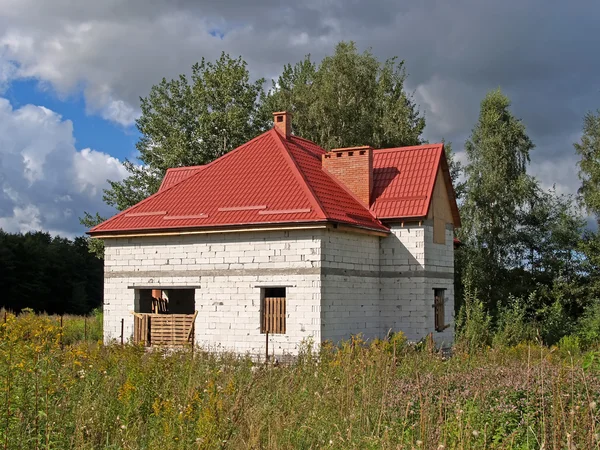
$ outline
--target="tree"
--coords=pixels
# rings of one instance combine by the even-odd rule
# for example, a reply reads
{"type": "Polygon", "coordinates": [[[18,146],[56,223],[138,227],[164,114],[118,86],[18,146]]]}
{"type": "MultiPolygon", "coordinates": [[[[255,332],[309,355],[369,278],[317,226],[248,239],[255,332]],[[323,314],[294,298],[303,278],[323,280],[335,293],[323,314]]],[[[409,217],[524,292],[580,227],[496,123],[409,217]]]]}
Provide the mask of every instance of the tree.
{"type": "Polygon", "coordinates": [[[152,87],[149,95],[141,99],[141,115],[135,123],[142,136],[136,145],[141,166],[126,160],[125,165],[131,176],[122,181],[110,181],[110,189],[105,190],[104,201],[119,210],[124,210],[157,191],[167,168],[206,164],[253,138],[267,125],[258,112],[264,93],[262,88],[264,78],[251,82],[246,63],[240,58],[234,59],[223,53],[216,62],[208,62],[204,59],[193,66],[190,81],[184,74],[170,81],[164,80],[152,87]]]}
{"type": "Polygon", "coordinates": [[[263,116],[265,120],[272,111],[285,110],[292,112],[294,119],[294,133],[315,142],[326,149],[363,145],[381,148],[420,144],[425,123],[410,95],[404,89],[406,74],[403,61],[397,62],[396,58],[389,59],[382,63],[369,51],[359,54],[354,42],[339,42],[333,55],[324,58],[318,66],[312,62],[309,55],[295,65],[286,65],[281,76],[274,82],[263,106],[263,116]]]}
{"type": "Polygon", "coordinates": [[[510,101],[499,89],[487,94],[481,105],[479,120],[465,146],[468,162],[465,171],[467,176],[465,201],[462,209],[464,237],[485,248],[489,257],[498,262],[504,262],[506,244],[514,240],[518,223],[519,211],[531,196],[535,189],[535,180],[527,174],[526,170],[530,159],[529,152],[535,147],[526,133],[524,124],[509,111],[510,101]]]}
{"type": "Polygon", "coordinates": [[[598,222],[600,225],[600,110],[595,114],[588,112],[584,118],[583,133],[580,142],[574,144],[575,150],[580,157],[579,166],[579,176],[582,182],[579,192],[583,204],[589,213],[595,215],[598,222]]]}
{"type": "MultiPolygon", "coordinates": [[[[87,237],[82,237],[87,243],[88,251],[97,257],[97,258],[102,259],[104,255],[104,241],[87,237]]],[[[93,217],[89,212],[84,212],[84,216],[79,218],[80,223],[87,228],[90,229],[106,220],[97,213],[93,217]]]]}
{"type": "Polygon", "coordinates": [[[536,181],[525,172],[530,159],[529,152],[535,147],[526,133],[524,124],[511,113],[509,99],[498,89],[488,93],[482,102],[478,121],[465,145],[468,162],[465,168],[467,179],[465,187],[466,190],[461,210],[462,226],[459,237],[469,246],[461,250],[462,256],[470,261],[469,267],[473,267],[476,272],[470,275],[483,298],[493,303],[504,295],[498,288],[506,285],[507,270],[514,261],[514,247],[517,243],[519,224],[522,212],[527,202],[535,191],[536,181]]]}

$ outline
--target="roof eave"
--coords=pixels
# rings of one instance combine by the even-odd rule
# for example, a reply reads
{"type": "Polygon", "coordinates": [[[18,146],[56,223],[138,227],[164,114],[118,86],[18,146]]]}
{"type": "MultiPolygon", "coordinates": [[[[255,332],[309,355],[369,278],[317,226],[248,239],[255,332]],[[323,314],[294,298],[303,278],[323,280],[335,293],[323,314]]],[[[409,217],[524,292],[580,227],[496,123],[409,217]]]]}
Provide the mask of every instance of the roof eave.
{"type": "Polygon", "coordinates": [[[351,228],[376,233],[389,234],[389,229],[382,224],[382,228],[377,228],[346,222],[326,220],[314,220],[316,221],[278,222],[266,222],[208,226],[202,226],[163,228],[133,229],[90,231],[86,232],[91,238],[113,238],[147,234],[158,235],[181,234],[196,234],[226,232],[234,232],[253,231],[281,229],[282,230],[303,228],[301,229],[321,228],[340,225],[344,228],[351,228]]]}

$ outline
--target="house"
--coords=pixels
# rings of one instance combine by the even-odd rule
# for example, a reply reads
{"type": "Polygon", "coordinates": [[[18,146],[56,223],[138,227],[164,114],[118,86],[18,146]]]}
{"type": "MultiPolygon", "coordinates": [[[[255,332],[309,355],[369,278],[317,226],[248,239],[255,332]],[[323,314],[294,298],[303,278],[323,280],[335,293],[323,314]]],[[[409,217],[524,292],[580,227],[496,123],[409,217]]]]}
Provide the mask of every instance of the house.
{"type": "Polygon", "coordinates": [[[302,342],[337,342],[361,332],[366,338],[385,337],[389,331],[402,331],[414,342],[431,333],[438,343],[452,343],[454,331],[453,320],[454,302],[453,229],[461,225],[443,145],[435,144],[376,150],[368,146],[325,151],[314,143],[292,134],[290,113],[274,113],[274,128],[205,166],[169,169],[158,192],[88,231],[91,236],[105,241],[104,340],[132,338],[150,345],[193,342],[206,348],[256,354],[281,354],[296,354],[302,342]]]}

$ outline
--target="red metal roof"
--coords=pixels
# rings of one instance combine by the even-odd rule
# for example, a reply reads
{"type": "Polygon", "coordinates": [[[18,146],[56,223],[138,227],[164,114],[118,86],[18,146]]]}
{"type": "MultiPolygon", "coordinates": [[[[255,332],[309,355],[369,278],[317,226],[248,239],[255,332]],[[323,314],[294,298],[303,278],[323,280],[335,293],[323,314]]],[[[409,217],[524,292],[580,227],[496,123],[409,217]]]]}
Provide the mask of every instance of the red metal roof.
{"type": "Polygon", "coordinates": [[[314,143],[296,136],[291,136],[287,139],[274,129],[272,129],[207,165],[169,169],[157,193],[90,230],[90,234],[121,232],[270,224],[325,222],[336,222],[379,231],[389,231],[379,220],[427,217],[438,170],[441,166],[448,188],[456,226],[460,224],[458,213],[442,144],[436,144],[378,150],[373,151],[373,184],[372,201],[370,211],[344,186],[322,168],[323,149],[314,143]]]}
{"type": "Polygon", "coordinates": [[[304,223],[334,221],[380,231],[388,230],[357,200],[321,169],[321,155],[325,151],[312,143],[296,137],[285,140],[274,128],[202,168],[186,172],[182,169],[173,171],[184,180],[176,183],[172,177],[157,193],[91,229],[91,235],[106,232],[214,227],[259,224],[304,223]]]}
{"type": "Polygon", "coordinates": [[[436,144],[378,150],[374,151],[373,162],[374,172],[373,176],[374,182],[371,209],[379,219],[422,217],[427,216],[437,172],[443,152],[443,144],[436,144]]]}

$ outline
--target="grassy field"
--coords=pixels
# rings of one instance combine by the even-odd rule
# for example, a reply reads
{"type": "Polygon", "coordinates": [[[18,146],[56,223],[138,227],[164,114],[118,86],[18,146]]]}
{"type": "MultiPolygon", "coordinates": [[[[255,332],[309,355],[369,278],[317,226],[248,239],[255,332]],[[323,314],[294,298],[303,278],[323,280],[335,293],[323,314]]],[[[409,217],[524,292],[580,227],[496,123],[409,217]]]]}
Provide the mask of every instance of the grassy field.
{"type": "Polygon", "coordinates": [[[199,350],[168,353],[148,352],[138,346],[103,346],[92,338],[82,342],[62,336],[56,318],[26,314],[0,323],[0,449],[152,449],[257,448],[480,449],[600,449],[600,374],[597,354],[570,352],[565,348],[547,348],[528,343],[511,348],[492,348],[470,354],[457,351],[450,359],[430,350],[406,345],[400,334],[391,342],[348,342],[339,348],[325,347],[317,355],[305,350],[294,364],[279,367],[256,365],[249,359],[226,354],[208,354],[199,350]]]}

